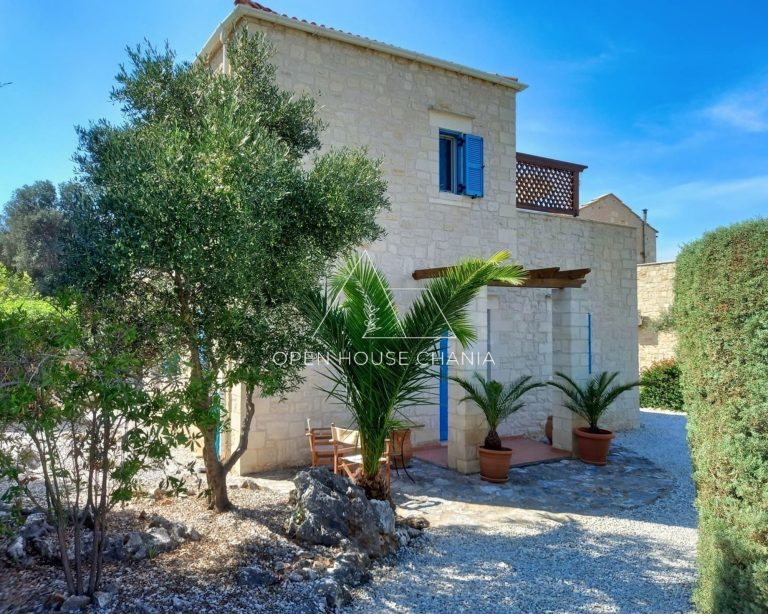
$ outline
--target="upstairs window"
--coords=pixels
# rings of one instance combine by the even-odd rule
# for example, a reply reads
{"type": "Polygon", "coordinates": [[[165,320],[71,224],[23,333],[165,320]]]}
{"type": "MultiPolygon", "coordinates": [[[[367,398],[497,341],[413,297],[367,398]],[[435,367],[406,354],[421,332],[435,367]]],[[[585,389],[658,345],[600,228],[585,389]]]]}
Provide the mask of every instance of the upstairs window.
{"type": "Polygon", "coordinates": [[[469,196],[473,198],[483,196],[484,173],[483,154],[483,138],[478,136],[449,130],[441,129],[439,135],[439,191],[469,196]]]}

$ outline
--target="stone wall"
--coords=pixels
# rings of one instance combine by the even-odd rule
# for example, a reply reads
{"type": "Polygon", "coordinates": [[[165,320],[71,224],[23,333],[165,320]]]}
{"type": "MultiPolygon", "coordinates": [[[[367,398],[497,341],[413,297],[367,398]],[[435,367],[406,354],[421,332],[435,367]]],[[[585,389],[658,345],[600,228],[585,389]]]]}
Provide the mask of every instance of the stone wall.
{"type": "Polygon", "coordinates": [[[646,368],[655,361],[674,357],[677,340],[675,333],[670,331],[658,331],[654,325],[654,321],[667,312],[673,304],[674,293],[675,262],[662,262],[637,266],[637,287],[640,324],[638,336],[639,340],[639,365],[641,370],[646,368]]]}
{"type": "MultiPolygon", "coordinates": [[[[596,321],[595,367],[621,369],[623,378],[636,377],[637,314],[635,301],[634,229],[560,216],[523,212],[515,208],[515,89],[437,67],[259,20],[256,16],[247,20],[248,28],[266,32],[276,48],[275,61],[281,86],[315,96],[328,127],[322,136],[324,147],[365,145],[370,155],[381,158],[392,208],[379,218],[388,233],[382,241],[364,247],[402,294],[425,285],[412,279],[413,270],[451,264],[466,256],[486,256],[505,248],[526,266],[593,267],[585,287],[574,292],[577,314],[567,316],[584,346],[569,359],[586,375],[586,313],[592,310],[596,321]],[[485,197],[476,199],[438,192],[438,140],[441,127],[483,136],[485,149],[485,197]]],[[[552,374],[554,345],[551,294],[560,290],[491,289],[476,301],[474,318],[483,323],[488,305],[492,311],[491,344],[499,365],[492,375],[501,379],[526,372],[544,379],[552,374]]],[[[250,435],[250,446],[237,468],[242,474],[275,466],[305,464],[310,457],[304,431],[307,417],[313,426],[348,425],[349,414],[317,389],[322,373],[310,367],[305,385],[284,399],[259,399],[250,435]]],[[[467,434],[469,428],[483,429],[477,410],[459,403],[455,384],[448,387],[451,406],[449,455],[457,468],[467,471],[475,467],[477,433],[467,434]]],[[[506,426],[504,431],[540,435],[555,400],[551,390],[531,394],[529,407],[506,426]]],[[[409,409],[409,417],[425,426],[413,432],[415,444],[439,439],[438,404],[409,409]]],[[[637,423],[637,397],[628,394],[611,417],[611,426],[628,427],[637,423]]],[[[238,392],[228,396],[234,430],[225,440],[240,436],[237,427],[243,404],[238,392]]],[[[477,347],[485,348],[486,336],[483,328],[477,347]]]]}

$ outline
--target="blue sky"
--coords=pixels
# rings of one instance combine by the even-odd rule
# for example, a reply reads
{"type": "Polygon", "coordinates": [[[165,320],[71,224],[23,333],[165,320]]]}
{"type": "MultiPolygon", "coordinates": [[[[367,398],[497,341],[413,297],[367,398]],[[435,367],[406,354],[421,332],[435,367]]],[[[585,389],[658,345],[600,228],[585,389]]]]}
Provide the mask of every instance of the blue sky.
{"type": "MultiPolygon", "coordinates": [[[[720,225],[768,213],[768,4],[752,2],[651,2],[639,3],[508,0],[389,2],[265,0],[275,10],[492,72],[515,75],[531,87],[518,96],[518,150],[589,165],[582,177],[582,202],[612,191],[636,210],[649,209],[649,222],[659,230],[659,259],[672,259],[680,245],[720,225]]],[[[168,40],[182,59],[191,59],[231,8],[230,2],[209,0],[23,2],[0,0],[0,82],[13,82],[0,90],[0,203],[6,202],[15,188],[38,179],[64,180],[72,176],[71,156],[76,146],[74,126],[102,117],[117,119],[120,112],[107,100],[119,63],[125,59],[124,47],[147,39],[159,43],[168,40]]]]}

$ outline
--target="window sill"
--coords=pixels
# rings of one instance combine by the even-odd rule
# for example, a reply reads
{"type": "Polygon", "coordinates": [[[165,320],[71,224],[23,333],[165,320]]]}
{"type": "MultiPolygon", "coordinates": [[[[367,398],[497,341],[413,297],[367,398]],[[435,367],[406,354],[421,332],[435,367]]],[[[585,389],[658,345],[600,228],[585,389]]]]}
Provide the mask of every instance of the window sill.
{"type": "Polygon", "coordinates": [[[438,204],[463,207],[466,208],[471,208],[474,199],[468,196],[460,195],[447,192],[439,192],[439,196],[430,196],[428,200],[433,204],[438,204]]]}

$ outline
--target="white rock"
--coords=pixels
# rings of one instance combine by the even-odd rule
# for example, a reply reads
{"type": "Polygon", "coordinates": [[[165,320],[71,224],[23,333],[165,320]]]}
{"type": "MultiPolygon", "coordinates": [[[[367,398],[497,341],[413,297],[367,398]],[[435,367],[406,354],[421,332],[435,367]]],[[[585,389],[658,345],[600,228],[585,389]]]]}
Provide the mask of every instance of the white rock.
{"type": "Polygon", "coordinates": [[[23,536],[17,535],[8,546],[6,550],[7,556],[15,563],[19,565],[23,565],[27,563],[29,559],[25,549],[25,541],[23,536]]]}

